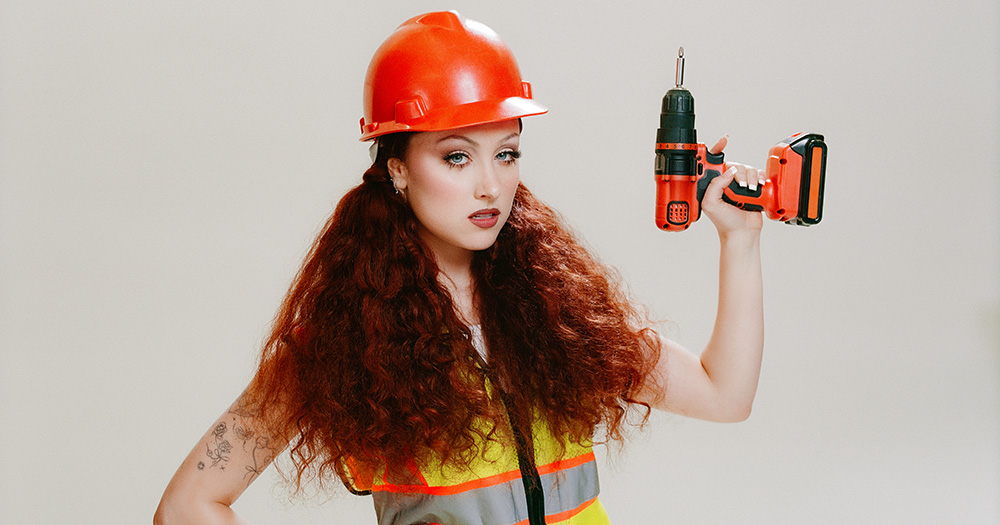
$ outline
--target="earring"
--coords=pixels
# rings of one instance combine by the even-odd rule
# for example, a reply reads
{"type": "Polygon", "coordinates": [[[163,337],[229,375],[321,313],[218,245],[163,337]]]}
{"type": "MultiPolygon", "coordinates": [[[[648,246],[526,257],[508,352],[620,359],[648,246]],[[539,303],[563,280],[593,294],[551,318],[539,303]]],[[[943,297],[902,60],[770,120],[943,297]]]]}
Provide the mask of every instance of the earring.
{"type": "Polygon", "coordinates": [[[396,183],[396,181],[390,177],[390,181],[394,189],[395,194],[398,195],[400,194],[400,190],[396,183]]]}

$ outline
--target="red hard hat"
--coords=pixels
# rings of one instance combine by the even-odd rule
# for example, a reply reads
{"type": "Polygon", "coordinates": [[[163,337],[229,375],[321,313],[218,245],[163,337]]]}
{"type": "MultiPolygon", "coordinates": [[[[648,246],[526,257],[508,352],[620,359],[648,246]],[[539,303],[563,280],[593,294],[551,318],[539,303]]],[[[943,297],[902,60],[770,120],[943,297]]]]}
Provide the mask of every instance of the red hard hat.
{"type": "Polygon", "coordinates": [[[436,131],[519,118],[544,113],[548,110],[532,100],[530,84],[522,80],[513,54],[496,33],[484,24],[464,18],[454,11],[423,14],[408,20],[398,27],[377,50],[368,68],[364,88],[364,116],[361,120],[362,140],[369,140],[384,134],[402,131],[436,131]]]}

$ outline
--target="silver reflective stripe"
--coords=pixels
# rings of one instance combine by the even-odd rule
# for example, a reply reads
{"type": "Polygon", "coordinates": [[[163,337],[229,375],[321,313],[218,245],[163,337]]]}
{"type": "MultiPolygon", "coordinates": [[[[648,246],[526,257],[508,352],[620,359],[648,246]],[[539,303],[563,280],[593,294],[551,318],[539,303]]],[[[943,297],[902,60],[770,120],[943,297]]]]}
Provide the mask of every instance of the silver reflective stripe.
{"type": "Polygon", "coordinates": [[[541,476],[545,501],[545,512],[547,516],[576,509],[585,503],[597,497],[599,493],[598,469],[595,461],[591,460],[572,468],[558,471],[541,476]]]}
{"type": "MultiPolygon", "coordinates": [[[[512,480],[485,487],[468,490],[454,494],[434,495],[412,492],[391,492],[374,487],[373,497],[379,525],[410,525],[430,523],[439,523],[447,525],[512,525],[527,519],[527,510],[523,482],[519,475],[512,480]]],[[[547,516],[575,510],[598,496],[599,488],[596,461],[590,460],[574,467],[541,475],[547,516]]]]}
{"type": "Polygon", "coordinates": [[[448,495],[433,495],[414,493],[374,492],[373,496],[379,525],[408,525],[432,523],[438,523],[446,525],[512,525],[527,518],[527,507],[522,481],[520,477],[510,481],[491,486],[448,495]]]}

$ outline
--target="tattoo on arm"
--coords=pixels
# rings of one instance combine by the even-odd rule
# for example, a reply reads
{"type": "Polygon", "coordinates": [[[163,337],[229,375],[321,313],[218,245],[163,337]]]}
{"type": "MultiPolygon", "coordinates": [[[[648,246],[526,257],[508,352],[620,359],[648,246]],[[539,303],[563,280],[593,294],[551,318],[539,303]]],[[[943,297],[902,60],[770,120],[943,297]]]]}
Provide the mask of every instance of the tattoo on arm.
{"type": "Polygon", "coordinates": [[[234,446],[228,437],[231,430],[238,447],[241,446],[243,451],[249,453],[251,464],[244,466],[245,473],[244,477],[247,481],[247,486],[266,469],[266,457],[276,455],[277,447],[271,438],[256,431],[247,423],[247,419],[253,418],[253,414],[240,405],[236,405],[227,412],[232,416],[231,425],[224,421],[218,423],[212,432],[212,438],[206,445],[206,455],[210,461],[209,465],[204,462],[198,462],[198,469],[203,470],[207,467],[225,470],[234,446]]]}
{"type": "Polygon", "coordinates": [[[229,455],[233,447],[225,437],[227,430],[227,424],[221,421],[213,430],[214,441],[205,445],[207,450],[206,455],[212,460],[211,467],[218,466],[221,470],[225,470],[226,464],[229,460],[229,455]]]}

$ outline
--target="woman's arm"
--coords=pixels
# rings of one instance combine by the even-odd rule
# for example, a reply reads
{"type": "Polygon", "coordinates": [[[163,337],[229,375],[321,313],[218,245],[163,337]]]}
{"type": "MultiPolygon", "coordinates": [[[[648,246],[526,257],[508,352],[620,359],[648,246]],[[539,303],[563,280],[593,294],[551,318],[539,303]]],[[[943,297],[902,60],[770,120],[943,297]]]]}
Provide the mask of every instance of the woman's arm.
{"type": "Polygon", "coordinates": [[[155,525],[196,524],[239,524],[246,523],[229,507],[287,445],[287,440],[276,438],[264,432],[259,419],[245,410],[239,398],[212,426],[185,459],[167,486],[153,519],[155,525]]]}
{"type": "MultiPolygon", "coordinates": [[[[640,397],[655,407],[693,417],[715,421],[743,421],[749,416],[758,383],[764,339],[760,238],[762,219],[760,212],[746,212],[723,202],[721,197],[723,188],[734,179],[755,189],[765,179],[759,170],[741,165],[731,165],[726,173],[712,181],[703,198],[703,210],[716,226],[720,239],[719,303],[712,337],[699,357],[675,342],[659,336],[651,345],[659,348],[660,358],[649,387],[640,397]]],[[[725,137],[711,149],[713,153],[721,152],[727,142],[725,137]]]]}

